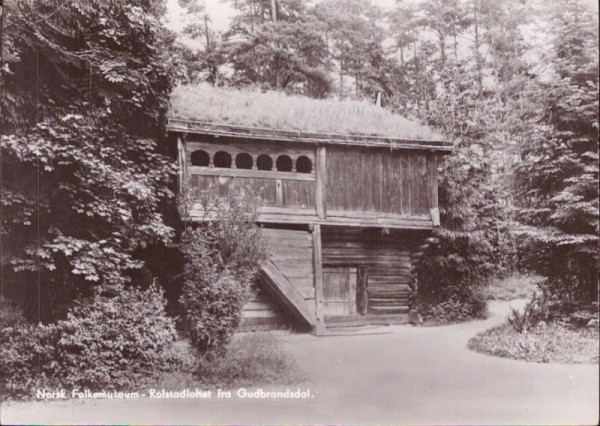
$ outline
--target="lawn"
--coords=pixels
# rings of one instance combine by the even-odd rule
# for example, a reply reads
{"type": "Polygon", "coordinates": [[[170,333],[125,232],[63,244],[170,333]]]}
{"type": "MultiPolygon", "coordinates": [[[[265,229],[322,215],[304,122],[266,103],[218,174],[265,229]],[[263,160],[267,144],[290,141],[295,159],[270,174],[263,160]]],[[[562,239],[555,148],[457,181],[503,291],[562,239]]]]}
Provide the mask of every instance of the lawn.
{"type": "Polygon", "coordinates": [[[543,363],[582,364],[591,364],[598,363],[599,357],[599,337],[598,328],[586,328],[576,329],[553,323],[545,325],[541,323],[526,333],[517,333],[509,323],[480,333],[469,341],[468,348],[478,352],[501,357],[543,363]]]}
{"type": "Polygon", "coordinates": [[[482,291],[486,300],[501,300],[508,301],[518,299],[530,299],[534,292],[538,290],[538,283],[540,283],[543,278],[535,275],[529,275],[515,274],[508,277],[500,279],[495,279],[487,286],[483,287],[482,291]]]}
{"type": "MultiPolygon", "coordinates": [[[[199,362],[195,361],[191,353],[183,358],[188,358],[187,364],[174,373],[166,373],[160,377],[154,387],[167,390],[179,390],[187,388],[200,387],[214,389],[224,389],[248,386],[285,385],[300,384],[306,380],[306,375],[299,367],[293,355],[283,348],[277,337],[272,334],[264,332],[236,334],[225,354],[212,360],[203,359],[199,362]]],[[[187,341],[182,341],[178,344],[180,352],[190,351],[187,341]]]]}

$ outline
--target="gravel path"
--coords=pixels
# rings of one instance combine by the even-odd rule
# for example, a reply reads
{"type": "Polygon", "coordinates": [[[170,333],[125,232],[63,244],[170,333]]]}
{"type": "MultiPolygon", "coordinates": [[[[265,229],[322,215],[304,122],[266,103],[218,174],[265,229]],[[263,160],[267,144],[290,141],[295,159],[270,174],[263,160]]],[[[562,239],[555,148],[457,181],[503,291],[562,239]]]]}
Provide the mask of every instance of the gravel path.
{"type": "Polygon", "coordinates": [[[467,341],[477,333],[504,322],[510,306],[522,305],[523,301],[515,302],[491,302],[489,319],[442,327],[393,326],[384,328],[390,333],[354,336],[320,337],[308,335],[289,335],[280,337],[310,377],[310,383],[299,388],[310,391],[310,399],[241,398],[233,394],[231,399],[159,399],[143,398],[135,400],[75,400],[2,404],[0,414],[2,424],[29,423],[43,424],[68,423],[74,424],[97,423],[145,424],[250,423],[390,423],[419,424],[598,424],[599,378],[599,365],[576,365],[536,364],[487,356],[466,349],[467,341]]]}

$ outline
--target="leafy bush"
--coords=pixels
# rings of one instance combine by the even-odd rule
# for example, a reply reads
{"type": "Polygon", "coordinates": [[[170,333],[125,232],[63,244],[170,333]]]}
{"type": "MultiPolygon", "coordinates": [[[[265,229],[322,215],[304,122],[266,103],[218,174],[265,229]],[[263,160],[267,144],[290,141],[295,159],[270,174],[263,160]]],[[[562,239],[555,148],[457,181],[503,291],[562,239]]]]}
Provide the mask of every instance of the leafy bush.
{"type": "Polygon", "coordinates": [[[0,296],[0,326],[4,328],[5,327],[11,327],[23,322],[24,322],[24,316],[22,312],[16,307],[11,303],[4,298],[5,297],[0,296]]]}
{"type": "Polygon", "coordinates": [[[523,312],[511,307],[511,313],[508,318],[508,322],[514,329],[517,333],[527,333],[530,329],[534,327],[539,323],[548,319],[548,312],[547,305],[542,295],[541,299],[535,291],[531,299],[526,305],[523,312]]]}
{"type": "Polygon", "coordinates": [[[195,228],[189,228],[183,233],[182,240],[186,263],[184,267],[185,277],[182,293],[180,298],[193,346],[199,354],[210,358],[218,353],[222,353],[232,334],[241,321],[242,308],[249,298],[254,276],[267,255],[266,247],[262,239],[260,230],[255,223],[259,201],[254,195],[247,192],[244,188],[234,183],[229,187],[226,195],[219,195],[218,188],[212,186],[197,195],[206,215],[205,222],[195,228]]]}
{"type": "Polygon", "coordinates": [[[0,395],[1,399],[16,398],[22,398],[31,396],[35,389],[50,389],[60,387],[60,382],[57,377],[57,360],[56,347],[61,335],[56,326],[34,325],[22,321],[6,326],[2,323],[0,346],[0,395]]]}
{"type": "Polygon", "coordinates": [[[517,333],[510,324],[505,324],[479,334],[469,341],[469,348],[478,352],[506,358],[518,359],[533,362],[548,362],[577,364],[581,363],[598,364],[598,329],[574,329],[565,327],[555,322],[547,323],[541,322],[535,327],[531,328],[528,333],[517,333]]]}
{"type": "Polygon", "coordinates": [[[134,288],[124,288],[114,297],[107,297],[97,293],[91,300],[79,302],[71,311],[66,320],[58,322],[61,338],[57,345],[60,368],[60,377],[63,384],[75,385],[91,389],[122,389],[127,386],[138,386],[157,373],[170,368],[174,357],[172,347],[176,336],[174,320],[165,314],[165,301],[162,290],[154,285],[144,291],[134,288]]]}
{"type": "Polygon", "coordinates": [[[95,390],[113,390],[138,387],[161,372],[174,368],[178,365],[178,357],[172,346],[176,336],[174,320],[166,316],[164,308],[165,302],[162,291],[154,285],[144,291],[134,288],[121,288],[115,297],[107,297],[99,293],[87,300],[79,300],[69,313],[67,319],[52,325],[33,325],[22,322],[2,329],[3,340],[0,349],[0,374],[2,393],[7,396],[28,396],[37,388],[75,388],[95,390]]]}
{"type": "Polygon", "coordinates": [[[447,299],[434,303],[421,303],[420,311],[425,318],[437,323],[443,324],[463,321],[474,318],[485,318],[487,315],[487,303],[481,292],[467,288],[466,291],[452,290],[447,299]]]}
{"type": "Polygon", "coordinates": [[[418,285],[419,309],[424,318],[443,323],[462,321],[472,318],[484,318],[487,314],[487,303],[482,291],[494,271],[490,258],[491,249],[481,232],[461,232],[446,230],[439,230],[439,244],[429,247],[417,268],[418,285]]]}
{"type": "Polygon", "coordinates": [[[303,381],[305,377],[296,362],[293,356],[282,348],[280,343],[273,335],[266,333],[250,333],[238,336],[228,345],[224,355],[211,360],[205,358],[200,360],[199,366],[195,374],[196,379],[205,386],[235,387],[240,386],[278,384],[276,385],[293,384],[303,381]]]}

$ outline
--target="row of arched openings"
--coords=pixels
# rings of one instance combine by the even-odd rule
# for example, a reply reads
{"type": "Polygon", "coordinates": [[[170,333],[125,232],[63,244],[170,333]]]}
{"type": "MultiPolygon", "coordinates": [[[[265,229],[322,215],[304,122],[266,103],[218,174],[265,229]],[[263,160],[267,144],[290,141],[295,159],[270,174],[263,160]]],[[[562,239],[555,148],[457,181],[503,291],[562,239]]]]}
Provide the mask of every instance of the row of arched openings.
{"type": "MultiPolygon", "coordinates": [[[[302,155],[297,158],[295,164],[290,156],[284,154],[277,157],[274,164],[272,157],[266,154],[259,155],[256,159],[256,165],[253,157],[247,153],[240,153],[236,155],[234,160],[229,152],[219,151],[213,156],[213,167],[220,168],[252,169],[272,171],[274,165],[277,171],[287,172],[312,173],[312,160],[306,156],[302,155]]],[[[203,150],[197,150],[191,153],[191,162],[192,166],[196,166],[209,167],[211,159],[209,153],[203,150]]]]}

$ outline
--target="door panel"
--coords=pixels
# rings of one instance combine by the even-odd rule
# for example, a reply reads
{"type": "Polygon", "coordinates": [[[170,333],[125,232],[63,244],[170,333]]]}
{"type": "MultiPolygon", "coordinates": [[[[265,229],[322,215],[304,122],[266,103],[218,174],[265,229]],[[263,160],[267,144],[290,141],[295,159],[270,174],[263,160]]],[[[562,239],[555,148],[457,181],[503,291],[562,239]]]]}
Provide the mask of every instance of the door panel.
{"type": "Polygon", "coordinates": [[[325,316],[346,315],[353,315],[357,313],[357,268],[353,267],[330,267],[323,270],[323,295],[324,297],[323,306],[325,316]]]}

